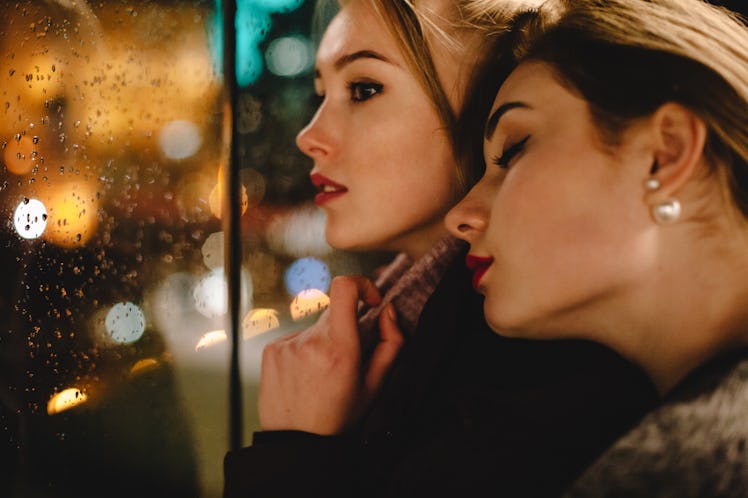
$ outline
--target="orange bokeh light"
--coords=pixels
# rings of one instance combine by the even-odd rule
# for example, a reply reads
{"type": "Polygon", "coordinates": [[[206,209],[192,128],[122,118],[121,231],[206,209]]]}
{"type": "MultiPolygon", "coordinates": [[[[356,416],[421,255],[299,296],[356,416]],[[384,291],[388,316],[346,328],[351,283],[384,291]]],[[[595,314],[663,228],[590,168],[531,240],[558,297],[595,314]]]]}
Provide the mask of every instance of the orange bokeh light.
{"type": "Polygon", "coordinates": [[[16,137],[8,141],[3,152],[3,160],[6,167],[11,173],[18,175],[24,175],[30,173],[36,161],[36,146],[33,139],[24,135],[25,136],[16,137]]]}
{"type": "Polygon", "coordinates": [[[73,182],[65,184],[55,185],[44,201],[47,208],[49,217],[44,235],[45,239],[61,247],[70,248],[82,246],[88,241],[95,232],[98,226],[96,190],[90,183],[78,182],[73,182]]]}
{"type": "MultiPolygon", "coordinates": [[[[211,211],[216,218],[221,219],[222,215],[223,199],[223,169],[221,166],[218,171],[217,180],[217,184],[212,190],[209,196],[209,204],[211,211]]],[[[246,187],[242,185],[241,215],[243,215],[247,210],[249,203],[249,199],[246,187]]]]}

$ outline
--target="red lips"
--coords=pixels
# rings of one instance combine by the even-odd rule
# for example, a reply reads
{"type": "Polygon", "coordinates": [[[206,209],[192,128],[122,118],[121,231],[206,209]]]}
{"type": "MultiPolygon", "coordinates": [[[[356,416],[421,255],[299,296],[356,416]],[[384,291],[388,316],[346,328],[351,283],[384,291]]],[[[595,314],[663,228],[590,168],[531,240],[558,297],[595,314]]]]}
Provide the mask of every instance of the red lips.
{"type": "Polygon", "coordinates": [[[320,192],[315,197],[315,204],[320,206],[335,198],[339,197],[347,192],[347,188],[345,186],[341,185],[318,173],[312,173],[310,177],[313,184],[320,192]]]}
{"type": "Polygon", "coordinates": [[[477,290],[481,279],[487,270],[493,262],[493,258],[487,257],[481,257],[469,254],[466,257],[466,266],[473,272],[472,285],[475,290],[477,290]]]}

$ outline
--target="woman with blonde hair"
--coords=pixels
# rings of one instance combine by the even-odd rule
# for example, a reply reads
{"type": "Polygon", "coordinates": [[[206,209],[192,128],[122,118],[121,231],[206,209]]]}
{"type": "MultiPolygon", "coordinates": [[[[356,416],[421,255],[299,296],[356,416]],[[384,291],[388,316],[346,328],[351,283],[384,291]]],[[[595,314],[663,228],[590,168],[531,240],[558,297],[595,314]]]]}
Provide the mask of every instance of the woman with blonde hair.
{"type": "MultiPolygon", "coordinates": [[[[330,309],[310,328],[269,343],[263,354],[259,403],[260,432],[254,434],[252,446],[228,454],[225,461],[225,496],[478,496],[493,492],[497,482],[511,496],[557,496],[589,462],[651,407],[655,399],[653,387],[640,370],[609,349],[587,341],[536,342],[499,338],[488,329],[482,315],[482,298],[473,291],[464,259],[466,246],[448,235],[442,218],[479,175],[468,167],[457,167],[451,141],[470,72],[491,42],[479,31],[461,24],[469,1],[354,0],[346,3],[324,33],[317,53],[315,86],[322,99],[318,112],[296,140],[301,150],[315,161],[310,177],[319,190],[314,202],[327,213],[326,238],[333,247],[350,250],[384,250],[400,253],[375,285],[361,277],[339,277],[332,282],[330,309]]],[[[505,1],[490,10],[495,19],[503,19],[521,3],[505,1]]]]}
{"type": "MultiPolygon", "coordinates": [[[[541,339],[587,339],[607,345],[642,367],[656,386],[664,402],[602,456],[573,487],[569,496],[747,496],[748,380],[748,29],[742,19],[699,0],[574,0],[556,20],[537,12],[517,19],[511,42],[500,51],[491,71],[481,75],[482,89],[466,107],[464,118],[471,124],[483,112],[481,130],[475,129],[487,167],[483,178],[446,217],[452,233],[469,242],[488,323],[494,330],[511,337],[541,339]],[[490,102],[483,101],[492,85],[499,89],[490,102]]],[[[475,146],[475,138],[465,134],[467,149],[475,146]]]]}

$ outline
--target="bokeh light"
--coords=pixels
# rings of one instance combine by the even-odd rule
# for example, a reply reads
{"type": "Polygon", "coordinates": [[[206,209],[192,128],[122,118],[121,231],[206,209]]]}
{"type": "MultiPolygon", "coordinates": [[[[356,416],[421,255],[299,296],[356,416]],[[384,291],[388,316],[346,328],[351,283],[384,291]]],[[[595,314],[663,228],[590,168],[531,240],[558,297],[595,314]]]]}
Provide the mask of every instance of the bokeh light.
{"type": "Polygon", "coordinates": [[[258,308],[250,311],[244,318],[242,322],[243,338],[248,339],[279,327],[280,325],[278,311],[272,309],[258,308]]]}
{"type": "Polygon", "coordinates": [[[200,338],[195,348],[195,351],[198,351],[202,349],[207,348],[226,341],[227,337],[225,330],[215,330],[206,333],[200,338]]]}
{"type": "Polygon", "coordinates": [[[200,148],[202,141],[200,131],[194,123],[186,120],[173,120],[165,125],[161,130],[159,136],[159,144],[164,155],[168,158],[174,160],[182,160],[193,156],[200,148]]]}
{"type": "Polygon", "coordinates": [[[45,235],[46,239],[58,246],[66,248],[71,248],[84,245],[95,232],[98,226],[97,210],[99,206],[95,187],[90,182],[76,182],[60,185],[56,185],[45,199],[49,210],[49,223],[45,235]]]}
{"type": "Polygon", "coordinates": [[[72,408],[81,404],[87,401],[88,397],[81,389],[73,387],[67,388],[51,397],[47,404],[47,412],[50,416],[72,408]]]}
{"type": "Polygon", "coordinates": [[[290,308],[291,315],[293,320],[300,320],[312,315],[323,311],[329,306],[330,300],[325,293],[318,289],[307,289],[298,293],[291,303],[290,308]]]}
{"type": "MultiPolygon", "coordinates": [[[[228,310],[227,281],[222,267],[213,269],[200,278],[193,290],[193,297],[196,310],[202,315],[209,318],[213,318],[222,316],[226,314],[228,310]]],[[[251,275],[246,270],[242,270],[240,288],[242,305],[246,305],[251,302],[253,289],[251,275]]]]}
{"type": "Polygon", "coordinates": [[[201,248],[202,255],[205,266],[211,269],[219,268],[223,267],[224,261],[224,241],[223,232],[216,232],[209,235],[206,239],[201,248]]]}
{"type": "Polygon", "coordinates": [[[268,226],[266,235],[270,248],[276,252],[296,257],[313,256],[324,256],[330,254],[332,250],[325,238],[326,215],[323,211],[313,206],[293,209],[290,213],[276,216],[268,226]]]}
{"type": "MultiPolygon", "coordinates": [[[[222,218],[223,196],[223,187],[224,181],[223,174],[223,168],[222,166],[218,168],[216,184],[211,191],[208,198],[209,206],[212,213],[216,218],[220,219],[222,218]]],[[[247,210],[249,203],[249,198],[246,187],[242,184],[241,191],[241,215],[243,215],[247,210]]]]}
{"type": "Polygon", "coordinates": [[[272,41],[269,45],[265,53],[265,58],[268,70],[276,75],[286,77],[294,77],[307,71],[313,66],[313,52],[309,40],[300,36],[288,36],[278,38],[272,41]]]}
{"type": "Polygon", "coordinates": [[[25,175],[32,171],[33,167],[36,163],[38,153],[35,145],[38,141],[37,137],[32,138],[25,135],[18,134],[4,146],[3,158],[6,168],[12,173],[18,175],[25,175]]]}
{"type": "Polygon", "coordinates": [[[261,9],[271,12],[282,12],[286,13],[296,9],[303,3],[303,0],[238,0],[237,5],[247,4],[251,4],[261,9]]]}
{"type": "Polygon", "coordinates": [[[130,375],[138,375],[152,370],[159,366],[159,361],[154,358],[145,358],[138,361],[131,367],[130,371],[130,375]]]}
{"type": "Polygon", "coordinates": [[[310,257],[306,257],[297,260],[287,268],[284,279],[287,291],[292,295],[296,296],[302,291],[310,289],[317,289],[325,293],[329,288],[331,277],[328,266],[322,261],[316,258],[310,257]]]}
{"type": "Polygon", "coordinates": [[[145,315],[137,305],[131,302],[121,302],[112,306],[105,318],[105,328],[110,337],[114,342],[122,344],[129,344],[135,342],[141,338],[145,330],[145,315]]]}
{"type": "Polygon", "coordinates": [[[250,14],[242,15],[241,11],[238,11],[236,23],[238,28],[245,26],[244,28],[237,31],[236,62],[236,74],[237,84],[241,87],[247,87],[256,81],[262,73],[263,69],[263,59],[262,54],[257,44],[259,42],[253,40],[256,33],[260,33],[262,29],[268,29],[270,28],[255,28],[256,24],[263,24],[263,19],[258,19],[257,14],[250,14]]]}
{"type": "Polygon", "coordinates": [[[45,206],[42,202],[36,199],[31,199],[25,198],[17,207],[14,213],[14,227],[19,236],[25,239],[34,239],[40,237],[45,230],[48,218],[45,206]]]}

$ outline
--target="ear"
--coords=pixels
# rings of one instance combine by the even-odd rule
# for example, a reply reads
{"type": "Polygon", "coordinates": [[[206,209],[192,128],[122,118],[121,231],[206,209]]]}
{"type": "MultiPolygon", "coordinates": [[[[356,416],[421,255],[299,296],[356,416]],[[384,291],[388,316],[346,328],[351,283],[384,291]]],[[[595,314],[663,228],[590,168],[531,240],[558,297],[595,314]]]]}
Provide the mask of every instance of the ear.
{"type": "Polygon", "coordinates": [[[692,111],[678,103],[665,103],[653,115],[650,122],[654,140],[653,145],[654,158],[651,178],[656,179],[660,187],[645,194],[645,201],[651,205],[664,201],[669,198],[676,197],[678,192],[698,171],[703,164],[703,155],[707,132],[705,123],[692,111]]]}

